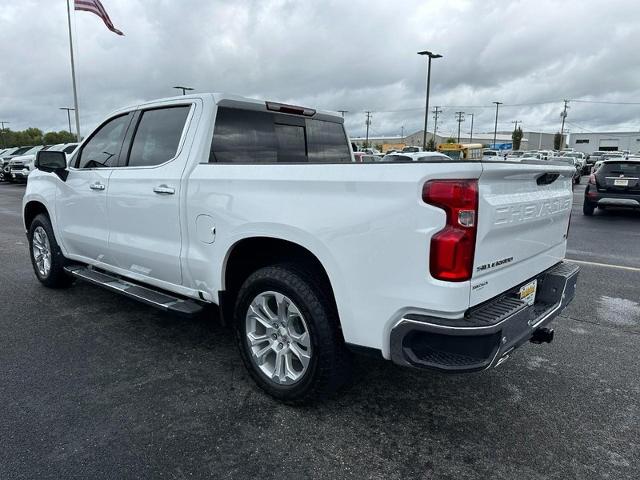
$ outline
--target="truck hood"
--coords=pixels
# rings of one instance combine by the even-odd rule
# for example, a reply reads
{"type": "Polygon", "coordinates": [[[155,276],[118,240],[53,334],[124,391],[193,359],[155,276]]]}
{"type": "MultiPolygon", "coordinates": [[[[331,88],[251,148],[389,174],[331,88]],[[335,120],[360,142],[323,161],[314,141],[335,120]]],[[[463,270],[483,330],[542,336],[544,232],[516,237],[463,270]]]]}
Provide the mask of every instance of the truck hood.
{"type": "Polygon", "coordinates": [[[35,153],[30,155],[25,155],[14,157],[13,157],[9,160],[9,164],[28,164],[34,162],[34,161],[36,157],[35,153]]]}

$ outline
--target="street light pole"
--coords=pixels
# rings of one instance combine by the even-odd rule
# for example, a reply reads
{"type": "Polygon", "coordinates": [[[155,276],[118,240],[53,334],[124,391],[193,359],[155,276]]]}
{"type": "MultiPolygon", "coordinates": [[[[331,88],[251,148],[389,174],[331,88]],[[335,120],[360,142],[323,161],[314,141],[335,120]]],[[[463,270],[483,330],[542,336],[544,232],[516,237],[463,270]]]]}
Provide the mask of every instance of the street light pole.
{"type": "Polygon", "coordinates": [[[474,114],[474,113],[470,113],[469,115],[471,116],[471,123],[470,136],[469,143],[474,143],[472,142],[473,134],[474,114]]]}
{"type": "Polygon", "coordinates": [[[420,55],[424,55],[428,56],[427,84],[426,91],[426,97],[425,114],[424,121],[423,144],[423,150],[426,150],[426,140],[429,110],[430,81],[431,63],[432,59],[442,58],[442,55],[433,53],[429,51],[422,51],[417,53],[420,55]]]}
{"type": "Polygon", "coordinates": [[[69,133],[72,134],[71,128],[70,111],[75,111],[75,109],[74,108],[66,107],[61,107],[58,109],[62,110],[66,110],[67,112],[68,117],[68,121],[69,133]]]}
{"type": "Polygon", "coordinates": [[[193,91],[194,89],[194,88],[182,86],[175,86],[171,88],[182,90],[182,94],[183,96],[186,95],[186,91],[193,91]]]}
{"type": "Polygon", "coordinates": [[[499,107],[503,102],[499,102],[495,101],[493,102],[496,106],[495,124],[494,129],[493,148],[494,149],[496,149],[497,126],[498,117],[499,107]]]}

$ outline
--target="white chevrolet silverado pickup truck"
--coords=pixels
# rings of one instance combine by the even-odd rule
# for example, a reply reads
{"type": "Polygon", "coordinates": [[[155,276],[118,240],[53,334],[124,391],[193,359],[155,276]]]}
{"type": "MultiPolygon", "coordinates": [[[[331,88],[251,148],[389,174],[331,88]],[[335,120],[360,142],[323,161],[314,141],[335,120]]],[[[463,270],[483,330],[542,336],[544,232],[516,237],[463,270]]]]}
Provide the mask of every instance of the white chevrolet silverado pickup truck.
{"type": "Polygon", "coordinates": [[[183,315],[196,315],[207,304],[218,305],[223,320],[234,326],[242,359],[256,383],[275,398],[292,403],[303,403],[337,390],[349,380],[351,351],[370,352],[401,365],[447,372],[470,372],[497,366],[524,342],[550,342],[554,332],[547,326],[573,298],[579,268],[563,261],[572,203],[572,167],[551,162],[434,161],[403,163],[356,163],[340,115],[306,108],[219,94],[202,94],[159,100],[116,111],[82,142],[68,162],[62,152],[41,151],[29,178],[23,203],[23,214],[35,276],[47,287],[64,288],[79,278],[159,308],[183,315]]]}

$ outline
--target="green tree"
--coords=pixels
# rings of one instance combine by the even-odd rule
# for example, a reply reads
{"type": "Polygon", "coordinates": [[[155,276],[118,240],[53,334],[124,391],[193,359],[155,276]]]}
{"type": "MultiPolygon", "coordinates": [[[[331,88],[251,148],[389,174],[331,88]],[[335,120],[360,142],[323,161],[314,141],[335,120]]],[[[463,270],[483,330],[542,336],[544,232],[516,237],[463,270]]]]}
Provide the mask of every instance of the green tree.
{"type": "Polygon", "coordinates": [[[432,138],[427,142],[426,149],[429,151],[435,151],[436,147],[435,143],[434,138],[432,138]]]}
{"type": "Polygon", "coordinates": [[[445,142],[445,143],[450,144],[456,143],[456,138],[450,137],[448,137],[445,142]]]}
{"type": "Polygon", "coordinates": [[[31,127],[21,131],[14,131],[7,128],[2,131],[1,142],[6,147],[33,146],[47,144],[70,143],[76,141],[76,137],[67,131],[51,132],[44,133],[41,129],[31,127]]]}
{"type": "Polygon", "coordinates": [[[45,144],[51,144],[68,143],[75,142],[76,136],[67,131],[63,130],[58,132],[48,132],[44,135],[43,140],[45,144]]]}
{"type": "Polygon", "coordinates": [[[521,128],[519,126],[518,128],[514,130],[512,134],[513,150],[519,150],[521,145],[521,141],[523,137],[523,133],[521,128]]]}

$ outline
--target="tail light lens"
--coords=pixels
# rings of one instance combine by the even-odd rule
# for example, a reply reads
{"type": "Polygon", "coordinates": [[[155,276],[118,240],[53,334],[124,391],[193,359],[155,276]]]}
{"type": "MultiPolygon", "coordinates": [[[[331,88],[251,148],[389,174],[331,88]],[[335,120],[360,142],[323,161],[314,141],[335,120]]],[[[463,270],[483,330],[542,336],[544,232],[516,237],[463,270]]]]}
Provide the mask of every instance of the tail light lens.
{"type": "Polygon", "coordinates": [[[477,180],[433,180],[426,183],[423,188],[423,201],[428,204],[443,209],[446,213],[446,224],[444,228],[433,236],[431,240],[430,259],[430,274],[438,280],[457,282],[469,280],[472,275],[476,238],[478,210],[478,185],[477,180]]]}

